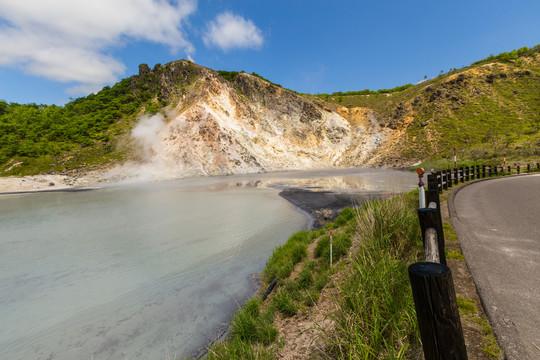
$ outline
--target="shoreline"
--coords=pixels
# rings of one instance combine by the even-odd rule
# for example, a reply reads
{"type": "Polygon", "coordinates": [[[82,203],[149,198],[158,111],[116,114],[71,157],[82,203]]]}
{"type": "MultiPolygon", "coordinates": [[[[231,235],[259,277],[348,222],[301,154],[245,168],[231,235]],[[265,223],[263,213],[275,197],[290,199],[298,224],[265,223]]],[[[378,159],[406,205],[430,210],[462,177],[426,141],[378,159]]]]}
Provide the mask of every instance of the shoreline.
{"type": "Polygon", "coordinates": [[[382,192],[349,192],[323,191],[314,191],[301,188],[289,188],[281,191],[278,195],[290,202],[301,212],[308,215],[312,218],[312,223],[308,226],[308,230],[317,230],[323,227],[326,223],[334,220],[345,207],[359,207],[366,202],[374,200],[379,200],[388,197],[389,194],[382,192]]]}

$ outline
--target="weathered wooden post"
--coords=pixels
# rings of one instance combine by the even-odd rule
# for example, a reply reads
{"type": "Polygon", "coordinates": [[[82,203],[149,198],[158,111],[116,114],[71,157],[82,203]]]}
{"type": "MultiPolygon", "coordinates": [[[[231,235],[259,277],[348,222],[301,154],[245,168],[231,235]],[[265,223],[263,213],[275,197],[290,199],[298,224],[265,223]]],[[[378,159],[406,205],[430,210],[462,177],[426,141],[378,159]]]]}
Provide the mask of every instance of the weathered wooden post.
{"type": "Polygon", "coordinates": [[[437,173],[438,187],[439,193],[442,193],[443,189],[443,180],[442,171],[438,171],[437,173]]]}
{"type": "Polygon", "coordinates": [[[438,191],[438,186],[437,175],[436,173],[432,173],[428,175],[428,189],[430,190],[434,190],[438,191]]]}
{"type": "Polygon", "coordinates": [[[520,174],[520,165],[517,165],[517,174],[520,174]]]}
{"type": "Polygon", "coordinates": [[[428,208],[440,209],[440,200],[438,191],[430,189],[426,191],[426,204],[428,208]]]}
{"type": "Polygon", "coordinates": [[[491,177],[493,176],[493,167],[494,166],[490,165],[489,166],[488,176],[491,177]]]}
{"type": "Polygon", "coordinates": [[[482,178],[485,178],[486,176],[486,165],[482,165],[482,178]]]}
{"type": "Polygon", "coordinates": [[[511,176],[511,166],[508,166],[508,172],[511,176]]]}
{"type": "Polygon", "coordinates": [[[442,264],[427,262],[419,262],[409,266],[409,275],[423,347],[425,360],[467,360],[467,354],[457,304],[451,271],[449,267],[442,264]]]}
{"type": "Polygon", "coordinates": [[[465,169],[465,181],[469,181],[470,179],[470,174],[469,170],[470,170],[468,166],[466,166],[465,169]]]}
{"type": "Polygon", "coordinates": [[[448,188],[452,188],[453,184],[453,181],[452,176],[453,174],[452,170],[448,169],[446,170],[447,176],[447,186],[448,188]]]}
{"type": "Polygon", "coordinates": [[[540,163],[537,163],[537,171],[540,171],[540,163]]]}
{"type": "Polygon", "coordinates": [[[454,167],[454,185],[458,185],[459,183],[459,174],[457,166],[455,169],[454,167]]]}
{"type": "Polygon", "coordinates": [[[477,175],[476,173],[476,178],[479,179],[481,178],[480,165],[477,165],[476,167],[477,175]]]}
{"type": "Polygon", "coordinates": [[[428,228],[432,228],[436,230],[437,238],[437,242],[438,256],[440,260],[440,263],[445,265],[447,264],[444,249],[445,249],[445,245],[443,229],[439,211],[441,211],[437,209],[427,208],[423,208],[417,210],[418,215],[422,233],[422,238],[424,242],[424,249],[426,249],[426,231],[428,228]]]}
{"type": "Polygon", "coordinates": [[[527,164],[527,173],[530,173],[531,172],[531,168],[530,164],[527,164]]]}
{"type": "Polygon", "coordinates": [[[494,167],[494,175],[497,176],[498,174],[498,167],[496,164],[494,167]]]}
{"type": "Polygon", "coordinates": [[[464,173],[465,169],[462,167],[460,167],[460,182],[463,183],[464,183],[465,179],[465,171],[464,173]]]}
{"type": "Polygon", "coordinates": [[[448,179],[447,172],[446,170],[442,170],[443,182],[443,189],[446,190],[448,189],[448,179]]]}

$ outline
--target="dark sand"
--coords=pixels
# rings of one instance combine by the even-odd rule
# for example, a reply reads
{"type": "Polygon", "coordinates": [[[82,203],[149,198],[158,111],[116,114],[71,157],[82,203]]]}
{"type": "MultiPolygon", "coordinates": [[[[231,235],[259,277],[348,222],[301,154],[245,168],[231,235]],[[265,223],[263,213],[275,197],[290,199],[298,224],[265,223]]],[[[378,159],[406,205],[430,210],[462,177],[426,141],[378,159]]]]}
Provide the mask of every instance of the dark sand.
{"type": "Polygon", "coordinates": [[[312,191],[298,188],[284,189],[278,194],[303,211],[312,216],[314,220],[313,229],[320,229],[326,222],[334,220],[345,207],[358,207],[368,201],[386,198],[390,194],[379,192],[357,192],[359,193],[350,192],[312,191]]]}

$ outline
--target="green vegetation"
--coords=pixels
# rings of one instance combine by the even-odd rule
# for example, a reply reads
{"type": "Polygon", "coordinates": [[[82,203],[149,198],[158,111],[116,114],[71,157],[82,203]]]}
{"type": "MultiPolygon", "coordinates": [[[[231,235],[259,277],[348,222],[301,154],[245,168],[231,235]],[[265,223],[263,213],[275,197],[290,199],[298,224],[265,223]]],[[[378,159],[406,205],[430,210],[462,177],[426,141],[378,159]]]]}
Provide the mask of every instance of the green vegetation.
{"type": "Polygon", "coordinates": [[[407,85],[398,86],[391,89],[387,89],[371,90],[367,89],[358,91],[339,92],[335,92],[329,95],[324,93],[318,94],[319,97],[329,98],[327,97],[331,96],[341,96],[364,95],[388,94],[402,91],[414,86],[415,85],[409,84],[405,84],[407,85]]]}
{"type": "Polygon", "coordinates": [[[415,214],[416,198],[414,193],[388,200],[364,204],[360,209],[345,209],[335,221],[319,231],[304,231],[294,234],[287,243],[277,248],[269,260],[263,274],[264,286],[275,277],[279,279],[277,287],[264,304],[257,298],[252,299],[238,311],[233,320],[231,336],[222,343],[211,346],[209,359],[272,359],[280,347],[279,336],[273,331],[272,318],[277,311],[287,318],[316,304],[323,288],[337,289],[338,310],[330,314],[336,325],[335,330],[321,329],[321,337],[325,340],[327,355],[332,358],[363,359],[392,358],[403,359],[412,357],[419,348],[419,336],[407,272],[407,266],[416,260],[421,248],[419,228],[415,214]],[[327,232],[332,228],[335,235],[333,244],[339,255],[335,258],[334,267],[330,268],[327,254],[329,239],[327,232]],[[314,259],[306,260],[306,246],[315,241],[314,259]],[[348,265],[339,259],[349,253],[354,238],[356,246],[348,265]],[[346,277],[338,282],[332,278],[337,271],[344,273],[346,277]]]}
{"type": "Polygon", "coordinates": [[[53,170],[62,171],[64,166],[58,163],[65,153],[73,153],[77,150],[81,162],[98,163],[100,158],[113,152],[114,139],[125,129],[123,120],[136,112],[143,102],[130,92],[129,79],[125,79],[111,87],[106,87],[96,94],[74,100],[62,107],[32,104],[24,105],[0,101],[0,169],[4,169],[16,163],[22,163],[11,171],[4,171],[4,174],[28,174],[53,170]]]}
{"type": "Polygon", "coordinates": [[[420,234],[417,220],[414,211],[414,196],[409,195],[379,202],[372,202],[363,206],[358,213],[358,234],[363,240],[358,251],[353,257],[351,268],[347,273],[345,281],[340,286],[339,310],[333,315],[337,324],[335,332],[326,335],[334,358],[365,359],[390,358],[395,359],[410,358],[419,346],[419,340],[414,306],[406,267],[417,260],[420,234]]]}
{"type": "Polygon", "coordinates": [[[488,161],[500,165],[505,152],[509,162],[531,161],[540,156],[540,44],[531,49],[525,48],[493,56],[462,69],[455,69],[415,86],[396,88],[395,92],[363,94],[359,92],[321,94],[316,97],[348,107],[365,107],[373,110],[379,123],[383,126],[406,129],[405,137],[393,147],[393,154],[400,159],[414,161],[420,159],[436,163],[444,167],[453,166],[453,148],[458,147],[458,159],[471,163],[488,161]]]}
{"type": "Polygon", "coordinates": [[[504,52],[497,55],[498,56],[491,55],[487,58],[473,63],[473,65],[478,65],[490,63],[495,62],[502,62],[511,63],[520,58],[527,57],[532,58],[536,53],[540,52],[540,44],[535,46],[531,49],[527,47],[523,47],[517,50],[514,50],[510,52],[504,52]]]}
{"type": "Polygon", "coordinates": [[[156,64],[152,70],[145,64],[139,65],[140,74],[122,80],[113,86],[106,86],[98,93],[75,99],[63,106],[9,103],[0,100],[0,175],[27,175],[48,172],[61,172],[81,168],[87,170],[93,166],[124,160],[127,155],[126,150],[118,146],[120,138],[130,130],[137,116],[142,113],[155,114],[172,99],[185,91],[186,87],[195,81],[197,68],[187,61],[180,61],[163,66],[156,64]]]}
{"type": "MultiPolygon", "coordinates": [[[[246,73],[243,70],[239,72],[237,71],[232,71],[218,70],[217,73],[223,77],[226,80],[231,83],[234,83],[240,73],[246,73]]],[[[254,72],[250,74],[261,79],[269,83],[279,87],[283,87],[279,84],[274,83],[260,75],[254,72]]]]}
{"type": "Polygon", "coordinates": [[[479,326],[482,333],[482,341],[483,339],[482,351],[490,358],[498,359],[502,351],[498,344],[494,334],[493,329],[486,318],[479,315],[477,308],[477,303],[474,299],[457,296],[457,303],[460,314],[467,319],[470,320],[479,326]]]}

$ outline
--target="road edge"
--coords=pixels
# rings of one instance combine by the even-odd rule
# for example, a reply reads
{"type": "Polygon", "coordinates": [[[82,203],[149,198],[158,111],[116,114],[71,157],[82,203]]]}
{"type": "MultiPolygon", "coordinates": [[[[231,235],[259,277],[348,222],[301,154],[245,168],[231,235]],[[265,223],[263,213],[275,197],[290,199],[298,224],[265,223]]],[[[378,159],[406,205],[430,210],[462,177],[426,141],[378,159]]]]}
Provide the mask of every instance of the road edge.
{"type": "Polygon", "coordinates": [[[488,286],[478,279],[477,269],[473,263],[472,265],[467,255],[467,251],[463,248],[461,239],[467,238],[467,232],[464,230],[456,210],[454,201],[457,194],[463,189],[475,184],[485,181],[505,179],[522,176],[533,175],[536,173],[525,173],[491,178],[479,179],[468,182],[452,190],[447,200],[449,215],[454,231],[458,237],[459,245],[464,256],[466,265],[472,277],[482,306],[494,331],[497,341],[503,350],[504,354],[504,359],[522,359],[521,355],[523,354],[524,349],[522,344],[517,344],[511,340],[511,337],[519,338],[516,329],[508,325],[504,325],[494,313],[494,308],[496,308],[488,294],[488,286]]]}

